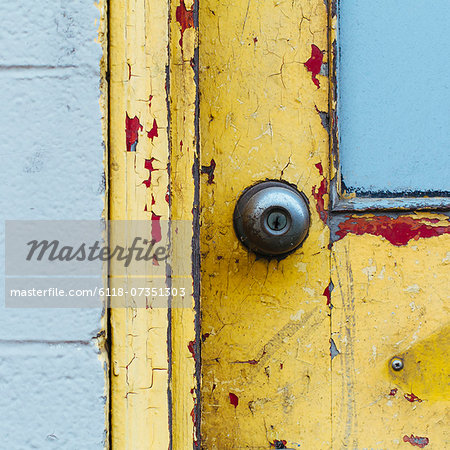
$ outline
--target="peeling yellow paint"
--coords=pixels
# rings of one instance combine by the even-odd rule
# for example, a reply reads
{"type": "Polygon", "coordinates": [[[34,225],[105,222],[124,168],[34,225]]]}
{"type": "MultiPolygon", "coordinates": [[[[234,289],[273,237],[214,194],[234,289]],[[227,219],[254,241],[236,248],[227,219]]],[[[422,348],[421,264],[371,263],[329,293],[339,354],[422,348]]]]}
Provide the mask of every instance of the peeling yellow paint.
{"type": "Polygon", "coordinates": [[[206,336],[202,345],[202,444],[206,449],[273,448],[275,441],[287,441],[287,448],[329,449],[331,420],[330,399],[329,311],[323,293],[329,283],[329,232],[318,214],[312,192],[324,180],[315,165],[321,163],[326,176],[328,169],[328,136],[317,110],[328,111],[327,77],[319,73],[320,90],[314,83],[304,64],[310,58],[312,43],[324,51],[324,62],[327,62],[327,9],[323,2],[301,0],[272,2],[208,0],[200,3],[200,109],[201,165],[207,167],[215,160],[214,180],[210,184],[207,173],[201,176],[202,333],[206,336]],[[280,262],[257,259],[240,245],[233,231],[232,216],[235,203],[244,188],[265,178],[286,180],[297,185],[309,198],[312,222],[308,238],[299,250],[280,262]]]}
{"type": "MultiPolygon", "coordinates": [[[[196,103],[197,87],[195,81],[195,48],[198,42],[197,31],[193,26],[185,29],[177,19],[183,6],[182,1],[175,1],[171,3],[170,16],[170,81],[171,141],[171,219],[177,221],[186,221],[189,225],[185,229],[188,235],[172,234],[173,259],[173,272],[177,273],[177,263],[192,259],[192,242],[194,229],[193,216],[198,214],[198,199],[196,195],[194,175],[198,169],[195,165],[198,160],[196,130],[196,103]]],[[[196,363],[194,357],[196,334],[195,325],[196,317],[194,295],[194,284],[199,282],[193,279],[183,279],[183,285],[187,287],[188,302],[183,298],[183,308],[176,304],[171,313],[172,349],[172,377],[171,384],[173,404],[171,415],[172,433],[172,445],[174,449],[190,449],[197,440],[196,417],[197,394],[196,363]]],[[[187,15],[193,19],[193,2],[187,0],[184,4],[187,15]]],[[[174,280],[175,287],[181,280],[174,280]]]]}
{"type": "MultiPolygon", "coordinates": [[[[113,0],[109,2],[110,38],[110,220],[151,220],[152,214],[168,219],[170,210],[166,200],[169,178],[167,168],[169,159],[167,127],[166,68],[168,61],[168,13],[167,2],[150,2],[143,0],[113,0]],[[127,151],[127,140],[125,129],[127,116],[131,119],[136,117],[143,129],[138,128],[138,141],[134,151],[127,151]],[[151,160],[154,170],[148,187],[144,183],[149,177],[149,170],[145,168],[145,160],[151,160]],[[149,136],[156,122],[158,136],[149,136]]],[[[167,343],[168,317],[167,308],[144,309],[146,308],[111,308],[111,363],[113,367],[111,383],[111,440],[113,449],[129,449],[168,448],[169,443],[168,360],[167,343]]],[[[119,279],[110,280],[110,288],[142,286],[143,280],[119,279]]],[[[111,244],[124,237],[111,235],[111,244]]],[[[151,286],[151,271],[144,285],[151,286]]],[[[127,301],[132,302],[132,298],[128,296],[127,301]]]]}

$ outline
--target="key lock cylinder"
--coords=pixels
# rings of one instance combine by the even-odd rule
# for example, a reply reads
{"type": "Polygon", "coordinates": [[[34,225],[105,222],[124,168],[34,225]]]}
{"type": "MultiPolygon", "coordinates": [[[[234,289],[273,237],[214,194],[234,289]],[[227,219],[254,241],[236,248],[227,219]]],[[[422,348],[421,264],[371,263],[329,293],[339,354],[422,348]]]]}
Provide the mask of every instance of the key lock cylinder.
{"type": "Polygon", "coordinates": [[[307,199],[305,195],[289,184],[277,181],[264,181],[248,188],[243,192],[236,205],[233,219],[235,231],[239,239],[248,249],[262,256],[275,257],[286,255],[300,246],[307,236],[310,224],[310,216],[307,199]]]}

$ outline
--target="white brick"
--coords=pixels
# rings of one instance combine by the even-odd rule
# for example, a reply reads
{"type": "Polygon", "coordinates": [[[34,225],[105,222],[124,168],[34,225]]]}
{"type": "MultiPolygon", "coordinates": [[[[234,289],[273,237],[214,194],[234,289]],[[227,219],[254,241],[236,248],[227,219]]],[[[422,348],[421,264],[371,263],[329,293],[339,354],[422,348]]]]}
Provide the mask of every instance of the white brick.
{"type": "Polygon", "coordinates": [[[97,67],[97,62],[100,56],[100,48],[95,42],[97,35],[97,29],[96,22],[100,16],[92,0],[17,0],[8,2],[2,2],[0,8],[0,14],[2,18],[2,25],[0,29],[0,40],[2,47],[0,54],[0,65],[48,65],[53,66],[86,64],[97,67]]]}
{"type": "Polygon", "coordinates": [[[104,412],[105,402],[102,365],[98,359],[97,349],[92,345],[58,345],[52,346],[35,343],[26,344],[0,343],[0,412],[2,419],[0,423],[1,448],[14,450],[45,449],[89,449],[104,448],[104,412]]]}

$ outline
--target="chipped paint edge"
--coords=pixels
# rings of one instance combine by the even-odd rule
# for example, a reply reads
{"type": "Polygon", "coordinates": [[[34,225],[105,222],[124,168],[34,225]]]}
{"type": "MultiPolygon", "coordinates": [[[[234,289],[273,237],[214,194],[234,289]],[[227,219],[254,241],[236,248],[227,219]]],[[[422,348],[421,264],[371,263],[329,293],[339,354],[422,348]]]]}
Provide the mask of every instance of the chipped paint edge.
{"type": "Polygon", "coordinates": [[[190,305],[184,308],[172,308],[170,322],[171,361],[170,366],[171,412],[170,412],[172,448],[200,448],[200,365],[201,351],[200,347],[199,272],[198,228],[199,224],[199,155],[198,120],[198,3],[192,0],[171,2],[170,17],[170,58],[168,75],[170,79],[170,118],[171,216],[172,220],[186,220],[192,222],[191,234],[188,240],[180,241],[176,235],[172,235],[172,244],[175,252],[174,265],[177,261],[176,253],[181,252],[185,255],[190,255],[192,263],[190,305]]]}
{"type": "MultiPolygon", "coordinates": [[[[168,189],[169,178],[168,169],[169,148],[167,87],[166,68],[168,63],[169,13],[169,4],[165,1],[150,3],[145,0],[110,0],[109,5],[110,129],[110,191],[109,218],[113,220],[147,220],[153,225],[155,219],[169,220],[168,189]],[[132,118],[137,117],[138,129],[131,146],[127,148],[129,137],[126,116],[132,118]]],[[[166,448],[170,445],[168,375],[169,377],[167,338],[169,322],[167,308],[111,308],[110,313],[111,375],[111,391],[110,442],[111,448],[127,449],[166,448]]],[[[113,279],[109,281],[120,286],[134,281],[125,279],[113,279]]],[[[150,271],[146,282],[152,283],[150,271]]]]}

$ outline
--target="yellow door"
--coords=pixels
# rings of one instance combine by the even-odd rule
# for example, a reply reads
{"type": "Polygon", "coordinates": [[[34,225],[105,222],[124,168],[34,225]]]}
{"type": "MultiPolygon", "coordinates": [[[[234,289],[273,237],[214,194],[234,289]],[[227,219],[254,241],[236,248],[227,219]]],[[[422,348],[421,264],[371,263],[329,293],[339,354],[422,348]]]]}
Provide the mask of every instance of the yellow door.
{"type": "Polygon", "coordinates": [[[450,234],[447,199],[411,198],[405,203],[382,198],[362,201],[342,186],[338,138],[336,79],[336,3],[319,0],[267,1],[174,1],[114,0],[110,2],[110,219],[185,220],[193,223],[188,241],[173,237],[174,263],[177,254],[192,257],[191,289],[182,308],[163,309],[121,308],[111,310],[111,444],[116,449],[271,449],[388,449],[413,447],[439,449],[448,448],[448,274],[450,234]],[[232,226],[235,206],[245,188],[266,180],[279,180],[293,185],[306,196],[311,218],[308,236],[299,249],[283,258],[259,257],[240,243],[232,226]]]}

